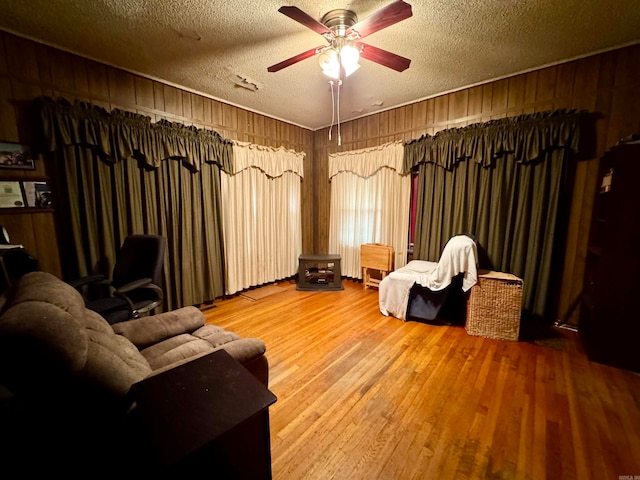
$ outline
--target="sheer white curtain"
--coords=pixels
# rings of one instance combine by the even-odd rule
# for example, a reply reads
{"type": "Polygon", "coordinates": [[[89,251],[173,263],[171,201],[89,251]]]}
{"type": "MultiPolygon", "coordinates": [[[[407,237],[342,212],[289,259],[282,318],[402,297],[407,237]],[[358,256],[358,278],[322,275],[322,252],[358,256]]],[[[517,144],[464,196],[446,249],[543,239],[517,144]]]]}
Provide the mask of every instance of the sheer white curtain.
{"type": "Polygon", "coordinates": [[[410,174],[402,175],[404,149],[401,143],[397,142],[378,147],[329,155],[329,174],[331,186],[329,253],[340,253],[342,274],[352,278],[362,278],[360,263],[360,245],[366,243],[379,243],[393,246],[395,253],[395,269],[406,265],[410,208],[410,197],[411,183],[410,174]]]}
{"type": "Polygon", "coordinates": [[[291,276],[297,272],[298,258],[302,251],[301,202],[301,182],[303,175],[303,154],[283,149],[276,149],[238,142],[234,146],[234,172],[231,176],[222,171],[221,180],[223,230],[225,261],[225,294],[232,294],[241,290],[291,276]]]}

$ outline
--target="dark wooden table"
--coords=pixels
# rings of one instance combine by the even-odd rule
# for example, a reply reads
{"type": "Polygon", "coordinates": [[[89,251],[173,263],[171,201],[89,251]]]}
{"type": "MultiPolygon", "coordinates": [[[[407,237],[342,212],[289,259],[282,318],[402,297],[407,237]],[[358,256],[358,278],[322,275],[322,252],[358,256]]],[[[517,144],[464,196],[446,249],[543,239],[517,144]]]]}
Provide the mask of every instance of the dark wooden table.
{"type": "Polygon", "coordinates": [[[270,436],[268,407],[276,401],[276,397],[238,362],[222,349],[195,360],[139,382],[131,388],[136,402],[135,424],[142,443],[150,447],[144,455],[149,469],[146,473],[157,470],[163,473],[181,476],[188,473],[208,473],[208,478],[251,479],[271,478],[270,436]]]}
{"type": "Polygon", "coordinates": [[[299,259],[297,290],[309,291],[322,290],[343,290],[341,275],[341,256],[338,254],[300,254],[299,259]]]}

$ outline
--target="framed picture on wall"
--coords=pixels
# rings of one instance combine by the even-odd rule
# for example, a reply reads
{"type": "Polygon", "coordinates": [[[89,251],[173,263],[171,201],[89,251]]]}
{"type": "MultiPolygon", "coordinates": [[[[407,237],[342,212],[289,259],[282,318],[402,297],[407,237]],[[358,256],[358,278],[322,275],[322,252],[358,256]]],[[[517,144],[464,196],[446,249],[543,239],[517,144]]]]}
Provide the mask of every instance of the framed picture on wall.
{"type": "Polygon", "coordinates": [[[29,146],[17,143],[9,142],[0,142],[0,169],[14,169],[35,170],[35,163],[30,150],[29,146]]]}
{"type": "Polygon", "coordinates": [[[26,203],[27,207],[48,208],[53,207],[52,193],[46,181],[24,181],[23,184],[26,203]]]}
{"type": "Polygon", "coordinates": [[[22,192],[21,186],[19,181],[0,181],[0,208],[7,208],[24,207],[25,205],[24,198],[22,192]]]}

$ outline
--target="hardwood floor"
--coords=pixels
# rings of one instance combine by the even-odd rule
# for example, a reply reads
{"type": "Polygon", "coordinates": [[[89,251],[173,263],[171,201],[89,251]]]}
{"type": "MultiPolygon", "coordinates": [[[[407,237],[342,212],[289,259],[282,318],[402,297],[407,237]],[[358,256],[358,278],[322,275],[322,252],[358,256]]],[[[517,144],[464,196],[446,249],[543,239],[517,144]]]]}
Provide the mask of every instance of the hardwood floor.
{"type": "Polygon", "coordinates": [[[293,281],[267,286],[271,294],[261,297],[259,288],[216,303],[217,307],[205,312],[208,321],[246,336],[264,339],[270,364],[270,389],[279,399],[270,409],[273,479],[512,479],[617,479],[640,474],[640,375],[587,361],[575,333],[558,329],[561,336],[547,346],[526,342],[508,342],[469,336],[462,327],[436,326],[384,317],[378,310],[377,291],[347,280],[343,292],[298,292],[293,281]]]}

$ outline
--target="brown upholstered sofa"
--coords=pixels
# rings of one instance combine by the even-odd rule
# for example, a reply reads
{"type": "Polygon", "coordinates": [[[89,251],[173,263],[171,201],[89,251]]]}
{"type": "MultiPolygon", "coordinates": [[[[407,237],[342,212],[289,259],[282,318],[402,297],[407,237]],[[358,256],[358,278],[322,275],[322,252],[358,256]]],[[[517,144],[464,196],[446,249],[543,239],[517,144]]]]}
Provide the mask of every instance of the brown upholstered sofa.
{"type": "MultiPolygon", "coordinates": [[[[50,439],[44,449],[50,448],[60,435],[68,440],[63,431],[73,432],[75,449],[86,440],[76,436],[101,437],[99,444],[120,442],[119,436],[125,436],[126,427],[121,422],[132,409],[135,400],[130,397],[130,388],[136,382],[222,348],[243,365],[267,387],[268,369],[264,343],[258,339],[244,338],[214,325],[205,325],[203,314],[195,306],[111,325],[96,313],[85,308],[83,298],[75,289],[52,275],[42,272],[33,272],[23,276],[4,304],[0,318],[0,385],[4,385],[5,399],[0,406],[7,407],[6,392],[10,392],[13,411],[0,416],[0,421],[9,421],[28,446],[43,435],[50,439]],[[31,435],[23,430],[28,428],[42,430],[31,435]],[[109,430],[108,439],[100,432],[109,430]]],[[[4,442],[12,446],[14,440],[5,438],[4,442]]]]}

